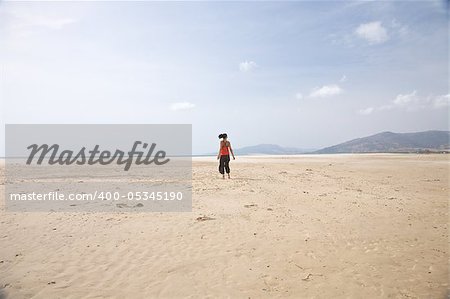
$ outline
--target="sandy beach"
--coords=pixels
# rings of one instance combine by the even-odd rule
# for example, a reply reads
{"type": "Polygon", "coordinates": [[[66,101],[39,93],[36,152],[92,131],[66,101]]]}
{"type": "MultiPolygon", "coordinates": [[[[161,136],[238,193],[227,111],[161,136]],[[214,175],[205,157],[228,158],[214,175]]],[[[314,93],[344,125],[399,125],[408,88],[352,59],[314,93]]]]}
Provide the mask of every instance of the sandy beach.
{"type": "Polygon", "coordinates": [[[391,155],[377,154],[373,155],[328,155],[241,157],[231,162],[232,180],[221,180],[215,157],[193,158],[193,211],[182,213],[97,213],[7,212],[4,206],[4,182],[1,183],[0,240],[0,298],[389,298],[446,298],[448,286],[448,229],[449,155],[391,155]]]}

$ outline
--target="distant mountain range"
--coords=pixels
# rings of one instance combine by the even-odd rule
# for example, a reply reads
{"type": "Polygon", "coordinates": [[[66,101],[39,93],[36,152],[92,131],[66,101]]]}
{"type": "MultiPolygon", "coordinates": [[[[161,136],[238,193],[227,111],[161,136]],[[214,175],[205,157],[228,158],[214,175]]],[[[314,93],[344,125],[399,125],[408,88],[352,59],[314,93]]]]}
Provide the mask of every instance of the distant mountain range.
{"type": "Polygon", "coordinates": [[[450,131],[424,131],[426,132],[408,133],[402,133],[384,132],[367,137],[354,139],[349,141],[313,152],[319,154],[348,153],[386,153],[405,152],[450,151],[450,131]]]}
{"type": "Polygon", "coordinates": [[[273,144],[262,144],[235,149],[234,151],[236,155],[256,155],[260,154],[267,155],[281,155],[304,154],[308,153],[317,154],[352,153],[389,153],[412,152],[433,152],[450,151],[450,131],[424,131],[426,132],[408,133],[402,133],[384,132],[366,137],[354,139],[346,142],[318,150],[312,149],[304,149],[288,147],[284,147],[273,144]]]}

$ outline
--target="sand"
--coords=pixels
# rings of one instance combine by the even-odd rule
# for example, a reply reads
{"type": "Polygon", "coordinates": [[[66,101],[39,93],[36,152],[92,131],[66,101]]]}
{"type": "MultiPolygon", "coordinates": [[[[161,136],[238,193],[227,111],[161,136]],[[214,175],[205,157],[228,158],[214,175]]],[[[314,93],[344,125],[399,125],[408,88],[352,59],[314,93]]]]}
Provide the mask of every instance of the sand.
{"type": "MultiPolygon", "coordinates": [[[[193,213],[103,213],[7,212],[2,204],[0,212],[0,298],[309,298],[446,298],[448,286],[448,208],[450,155],[312,155],[283,157],[240,157],[231,162],[232,180],[222,180],[217,171],[217,161],[213,158],[195,158],[193,164],[193,213]]],[[[1,185],[2,203],[4,198],[2,181],[1,185]]]]}

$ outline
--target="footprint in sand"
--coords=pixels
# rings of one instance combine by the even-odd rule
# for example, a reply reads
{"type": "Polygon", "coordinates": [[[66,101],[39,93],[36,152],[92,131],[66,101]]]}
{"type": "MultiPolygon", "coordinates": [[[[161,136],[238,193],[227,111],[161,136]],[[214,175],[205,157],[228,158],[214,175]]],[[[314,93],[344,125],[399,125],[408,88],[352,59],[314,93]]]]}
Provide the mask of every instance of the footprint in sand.
{"type": "Polygon", "coordinates": [[[127,204],[124,203],[120,203],[115,205],[119,208],[127,208],[132,207],[127,204]]]}
{"type": "Polygon", "coordinates": [[[206,216],[201,216],[197,218],[196,219],[196,220],[202,222],[202,221],[215,220],[215,218],[213,218],[206,216]]]}

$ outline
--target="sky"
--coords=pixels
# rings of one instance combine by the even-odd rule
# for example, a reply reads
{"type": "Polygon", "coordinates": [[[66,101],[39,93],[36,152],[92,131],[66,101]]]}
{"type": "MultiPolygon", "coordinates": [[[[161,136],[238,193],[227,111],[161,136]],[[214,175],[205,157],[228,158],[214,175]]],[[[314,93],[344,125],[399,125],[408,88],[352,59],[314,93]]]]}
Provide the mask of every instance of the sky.
{"type": "MultiPolygon", "coordinates": [[[[218,133],[226,132],[235,148],[265,143],[302,148],[319,148],[384,131],[407,132],[430,130],[449,130],[449,27],[447,1],[407,2],[347,2],[343,1],[287,2],[0,2],[0,96],[1,126],[7,123],[158,124],[183,123],[193,124],[193,152],[197,154],[215,152],[218,147],[218,133]]],[[[5,131],[1,129],[0,136],[3,143],[5,131]]],[[[5,154],[2,142],[0,156],[5,154]]]]}

